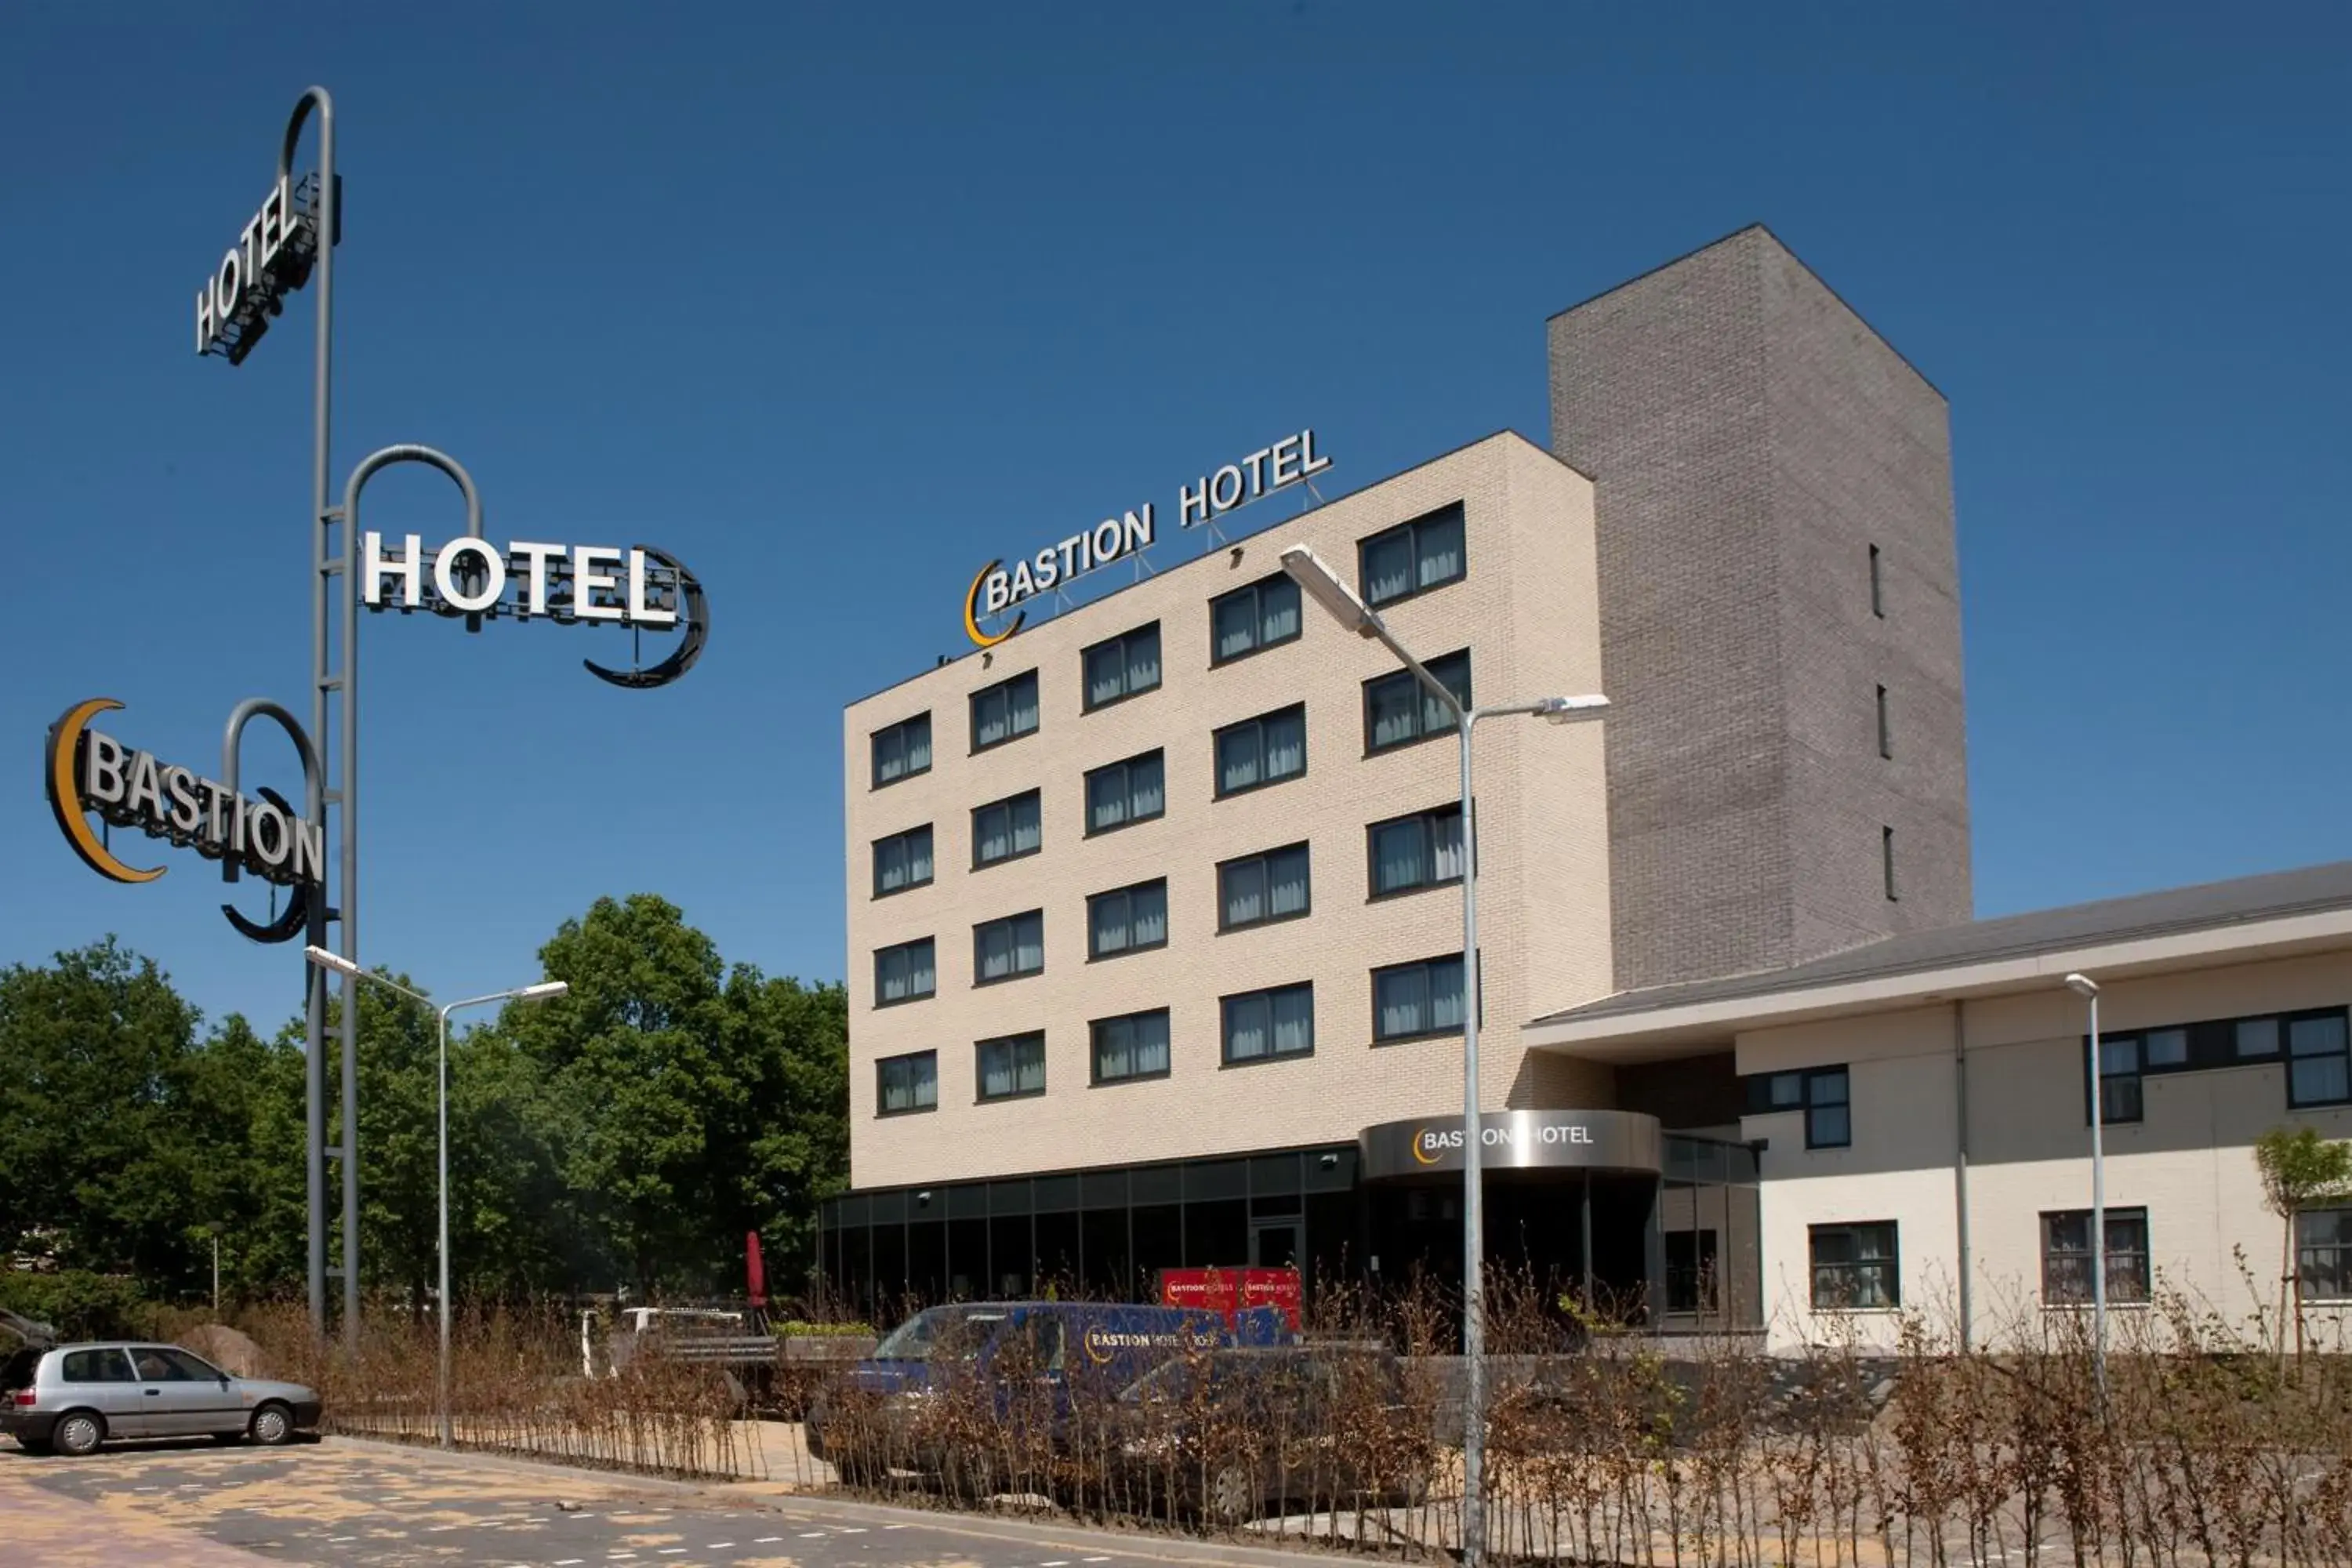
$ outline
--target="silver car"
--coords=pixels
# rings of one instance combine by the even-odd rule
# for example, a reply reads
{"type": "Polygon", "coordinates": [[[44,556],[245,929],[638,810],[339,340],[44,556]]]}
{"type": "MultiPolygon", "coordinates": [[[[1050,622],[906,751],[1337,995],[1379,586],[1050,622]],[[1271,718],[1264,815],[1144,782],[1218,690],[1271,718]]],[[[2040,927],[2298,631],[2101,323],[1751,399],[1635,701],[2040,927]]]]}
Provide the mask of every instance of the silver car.
{"type": "Polygon", "coordinates": [[[319,1394],[298,1384],[235,1377],[179,1346],[119,1342],[72,1344],[19,1352],[0,1371],[0,1427],[29,1452],[87,1456],[109,1439],[207,1436],[225,1441],[247,1438],[267,1446],[288,1443],[298,1431],[317,1426],[322,1411],[319,1394]]]}

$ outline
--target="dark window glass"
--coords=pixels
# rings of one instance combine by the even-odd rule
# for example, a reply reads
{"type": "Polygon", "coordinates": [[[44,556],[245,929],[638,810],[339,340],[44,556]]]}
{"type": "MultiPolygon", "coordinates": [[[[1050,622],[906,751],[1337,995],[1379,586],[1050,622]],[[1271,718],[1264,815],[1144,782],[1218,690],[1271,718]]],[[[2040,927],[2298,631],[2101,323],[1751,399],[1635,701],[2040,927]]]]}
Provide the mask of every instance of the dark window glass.
{"type": "Polygon", "coordinates": [[[1851,1131],[1848,1070],[1843,1066],[1832,1068],[1810,1070],[1805,1074],[1807,1148],[1811,1149],[1845,1147],[1851,1144],[1851,1131]]]}
{"type": "Polygon", "coordinates": [[[1213,666],[1298,638],[1301,632],[1301,604],[1298,585],[1285,574],[1276,574],[1214,598],[1211,604],[1213,666]]]}
{"type": "Polygon", "coordinates": [[[127,1383],[137,1381],[131,1364],[123,1351],[112,1349],[71,1351],[63,1359],[59,1375],[68,1384],[127,1383]]]}
{"type": "Polygon", "coordinates": [[[937,1054],[929,1050],[877,1060],[877,1114],[886,1116],[937,1109],[937,1054]]]}
{"type": "Polygon", "coordinates": [[[1891,1310],[1900,1306],[1897,1226],[1893,1221],[1863,1224],[1819,1225],[1809,1227],[1812,1307],[1815,1310],[1891,1310]]]}
{"type": "Polygon", "coordinates": [[[1664,1234],[1666,1310],[1669,1313],[1686,1314],[1716,1311],[1718,1308],[1717,1278],[1717,1231],[1709,1228],[1692,1231],[1670,1232],[1664,1234]]]}
{"type": "Polygon", "coordinates": [[[2279,1054],[2281,1038],[2281,1023],[2275,1016],[2237,1020],[2233,1028],[2234,1056],[2243,1059],[2274,1058],[2279,1054]]]}
{"type": "Polygon", "coordinates": [[[1887,690],[1884,685],[1876,686],[1876,714],[1879,755],[1884,759],[1891,759],[1893,753],[1887,690]]]}
{"type": "Polygon", "coordinates": [[[2298,1275],[2302,1295],[2306,1301],[2352,1300],[2352,1205],[2304,1210],[2294,1216],[2298,1275]]]}
{"type": "Polygon", "coordinates": [[[2296,1109],[2352,1101],[2352,1071],[2348,1071],[2346,1014],[2339,1011],[2293,1017],[2287,1020],[2289,1105],[2296,1109]]]}
{"type": "Polygon", "coordinates": [[[1156,622],[1087,647],[1082,654],[1085,707],[1088,710],[1158,688],[1161,683],[1160,626],[1156,622]]]}
{"type": "Polygon", "coordinates": [[[1375,1042],[1459,1032],[1465,1025],[1464,965],[1459,953],[1372,971],[1375,1042]]]}
{"type": "Polygon", "coordinates": [[[1034,790],[976,808],[972,814],[973,868],[982,868],[1036,852],[1042,844],[1040,792],[1034,790]]]}
{"type": "Polygon", "coordinates": [[[1042,1032],[1034,1032],[977,1043],[978,1099],[984,1101],[1042,1094],[1045,1088],[1045,1037],[1042,1032]]]}
{"type": "Polygon", "coordinates": [[[1874,616],[1883,618],[1885,614],[1883,589],[1883,561],[1880,547],[1874,544],[1868,547],[1868,571],[1870,605],[1874,616]]]}
{"type": "Polygon", "coordinates": [[[1461,806],[1456,804],[1374,824],[1368,829],[1370,891],[1373,897],[1461,880],[1464,871],[1461,806]]]}
{"type": "Polygon", "coordinates": [[[1222,1001],[1223,1047],[1223,1059],[1229,1064],[1278,1057],[1311,1054],[1314,1045],[1313,993],[1311,984],[1300,984],[1224,997],[1222,1001]]]}
{"type": "Polygon", "coordinates": [[[1094,1081],[1099,1084],[1135,1079],[1166,1077],[1170,1070],[1170,1016],[1165,1009],[1092,1022],[1090,1031],[1094,1081]]]}
{"type": "Polygon", "coordinates": [[[1895,830],[1890,826],[1882,827],[1882,863],[1885,898],[1889,901],[1897,901],[1898,896],[1895,862],[1895,830]]]}
{"type": "Polygon", "coordinates": [[[931,826],[928,825],[873,842],[874,896],[877,898],[930,883],[933,879],[933,837],[931,826]]]}
{"type": "Polygon", "coordinates": [[[184,1350],[163,1346],[137,1346],[128,1352],[141,1382],[213,1382],[223,1376],[219,1370],[184,1350]]]}
{"type": "Polygon", "coordinates": [[[1311,900],[1308,846],[1304,843],[1228,861],[1219,865],[1220,931],[1230,931],[1303,916],[1310,912],[1311,900]]]}
{"type": "Polygon", "coordinates": [[[1043,910],[1034,910],[974,925],[974,984],[982,984],[1035,973],[1043,971],[1043,910]]]}
{"type": "Polygon", "coordinates": [[[1360,577],[1366,603],[1376,607],[1460,579],[1465,574],[1464,508],[1458,502],[1364,540],[1360,543],[1360,577]]]}
{"type": "Polygon", "coordinates": [[[1218,795],[1222,797],[1295,777],[1307,771],[1305,709],[1302,704],[1233,724],[1214,732],[1218,795]]]}
{"type": "Polygon", "coordinates": [[[1088,834],[1111,830],[1161,816],[1165,809],[1163,753],[1157,750],[1091,771],[1085,776],[1088,834]]]}
{"type": "Polygon", "coordinates": [[[930,714],[926,712],[874,732],[871,738],[873,787],[877,787],[929,771],[931,762],[930,714]]]}
{"type": "MultiPolygon", "coordinates": [[[[1454,713],[1409,670],[1398,670],[1364,682],[1365,750],[1372,753],[1411,743],[1430,735],[1453,732],[1457,725],[1454,713]]],[[[1472,705],[1469,652],[1463,650],[1426,661],[1425,668],[1466,709],[1472,705]]]]}
{"type": "Polygon", "coordinates": [[[2103,1037],[2099,1045],[2101,1110],[2102,1121],[2108,1123],[2137,1122],[2143,1119],[2144,1106],[2140,1037],[2134,1035],[2103,1037]]]}
{"type": "Polygon", "coordinates": [[[1008,679],[972,694],[971,700],[971,750],[977,752],[1035,731],[1039,724],[1037,672],[1034,669],[1008,679]]]}
{"type": "Polygon", "coordinates": [[[876,979],[876,1006],[890,1005],[933,995],[936,984],[933,938],[923,939],[877,950],[875,955],[876,979]]]}
{"type": "MultiPolygon", "coordinates": [[[[2091,1304],[2093,1298],[2092,1210],[2046,1212],[2041,1215],[2042,1245],[2042,1299],[2045,1305],[2091,1304]]],[[[2105,1213],[2105,1295],[2109,1303],[2145,1303],[2151,1298],[2151,1279],[2147,1211],[2142,1208],[2109,1208],[2105,1213]]]]}
{"type": "Polygon", "coordinates": [[[1088,898],[1089,957],[1101,958],[1167,944],[1167,890],[1164,878],[1088,898]]]}

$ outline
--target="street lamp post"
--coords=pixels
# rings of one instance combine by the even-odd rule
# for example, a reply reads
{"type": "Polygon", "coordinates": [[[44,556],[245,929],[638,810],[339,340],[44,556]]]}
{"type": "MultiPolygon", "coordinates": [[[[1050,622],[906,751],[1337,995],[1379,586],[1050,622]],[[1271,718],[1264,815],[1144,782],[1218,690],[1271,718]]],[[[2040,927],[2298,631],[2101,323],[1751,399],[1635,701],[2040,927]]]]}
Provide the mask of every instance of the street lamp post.
{"type": "MultiPolygon", "coordinates": [[[[444,1449],[453,1447],[450,1397],[450,1332],[451,1307],[448,1182],[447,1079],[447,1030],[450,1015],[460,1009],[504,1001],[537,1002],[562,996],[569,991],[567,982],[551,981],[454,1002],[437,1008],[436,1111],[438,1129],[437,1214],[437,1299],[436,1314],[438,1337],[436,1376],[438,1442],[444,1449]]],[[[349,959],[314,944],[306,947],[306,956],[312,964],[345,976],[348,980],[374,983],[432,1007],[430,997],[360,966],[349,959]]]]}
{"type": "Polygon", "coordinates": [[[2107,1389],[2106,1349],[2107,1343],[2103,1131],[2104,1114],[2098,1004],[2100,989],[2095,982],[2080,973],[2071,973],[2064,977],[2064,985],[2088,1002],[2087,1051],[2092,1158],[2093,1205],[2091,1220],[2092,1293],[2094,1321],[2094,1369],[2095,1391],[2104,1414],[2107,1389]]]}
{"type": "Polygon", "coordinates": [[[1465,1568],[1479,1568],[1485,1558],[1483,1489],[1484,1412],[1483,1186],[1479,1051],[1480,976],[1475,902],[1476,846],[1473,795],[1472,741],[1475,722],[1484,718],[1537,715],[1557,724],[1595,716],[1609,704],[1605,696],[1553,697],[1483,708],[1466,705],[1391,633],[1384,622],[1332,568],[1306,545],[1293,545],[1280,552],[1280,563],[1300,588],[1349,630],[1384,645],[1454,720],[1458,737],[1464,900],[1464,1249],[1465,1291],[1463,1331],[1465,1371],[1463,1560],[1465,1568]]]}

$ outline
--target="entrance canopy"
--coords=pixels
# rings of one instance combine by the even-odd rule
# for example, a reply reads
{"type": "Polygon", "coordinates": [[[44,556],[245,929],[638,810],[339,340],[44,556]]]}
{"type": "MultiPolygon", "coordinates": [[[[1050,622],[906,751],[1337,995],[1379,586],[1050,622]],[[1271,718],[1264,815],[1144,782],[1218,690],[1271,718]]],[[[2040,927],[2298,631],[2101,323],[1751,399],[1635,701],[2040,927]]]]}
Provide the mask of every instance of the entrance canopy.
{"type": "MultiPolygon", "coordinates": [[[[1611,1110],[1518,1110],[1481,1115],[1482,1168],[1491,1171],[1568,1169],[1656,1175],[1663,1171],[1664,1142],[1660,1121],[1647,1114],[1611,1110]]],[[[1359,1136],[1361,1178],[1367,1181],[1394,1180],[1461,1172],[1464,1161],[1463,1118],[1455,1114],[1391,1122],[1365,1128],[1359,1136]]]]}

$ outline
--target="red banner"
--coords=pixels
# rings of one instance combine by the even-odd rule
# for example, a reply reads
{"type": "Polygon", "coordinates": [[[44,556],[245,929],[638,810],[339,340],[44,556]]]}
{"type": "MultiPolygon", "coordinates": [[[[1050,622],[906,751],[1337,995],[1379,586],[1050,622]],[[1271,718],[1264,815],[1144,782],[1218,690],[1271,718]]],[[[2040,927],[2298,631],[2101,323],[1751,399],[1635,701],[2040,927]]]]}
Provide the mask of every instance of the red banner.
{"type": "Polygon", "coordinates": [[[1167,1268],[1160,1272],[1160,1304],[1219,1311],[1230,1328],[1234,1325],[1236,1312],[1244,1308],[1272,1307],[1281,1310],[1288,1326],[1296,1331],[1301,1325],[1302,1282],[1298,1269],[1278,1268],[1167,1268]]]}

